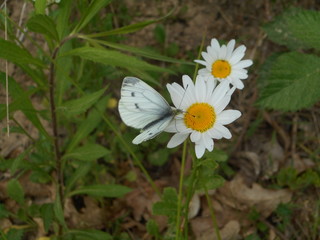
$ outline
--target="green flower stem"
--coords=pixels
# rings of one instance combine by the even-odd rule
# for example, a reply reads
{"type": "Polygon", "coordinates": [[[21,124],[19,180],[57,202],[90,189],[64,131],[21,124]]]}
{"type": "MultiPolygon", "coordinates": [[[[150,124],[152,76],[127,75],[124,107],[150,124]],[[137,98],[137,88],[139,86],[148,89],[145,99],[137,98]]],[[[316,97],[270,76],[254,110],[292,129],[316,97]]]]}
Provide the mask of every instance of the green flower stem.
{"type": "MultiPolygon", "coordinates": [[[[194,157],[195,161],[193,162],[193,166],[190,179],[190,184],[188,185],[187,194],[185,205],[185,219],[188,219],[189,209],[189,205],[192,198],[194,194],[195,190],[195,186],[198,172],[197,163],[196,164],[197,159],[195,158],[194,157]]],[[[188,237],[188,229],[187,224],[188,226],[188,221],[185,221],[184,232],[185,239],[189,238],[188,237]]]]}
{"type": "Polygon", "coordinates": [[[182,160],[181,165],[179,187],[178,203],[177,210],[176,227],[176,239],[178,240],[180,236],[180,223],[181,211],[182,199],[183,187],[184,171],[185,167],[186,157],[187,141],[185,141],[183,147],[182,160]]]}
{"type": "Polygon", "coordinates": [[[216,234],[218,240],[221,240],[221,237],[220,232],[218,227],[216,218],[212,204],[211,200],[208,194],[208,191],[206,186],[204,186],[205,191],[205,195],[207,200],[210,211],[211,216],[213,224],[216,234]]]}

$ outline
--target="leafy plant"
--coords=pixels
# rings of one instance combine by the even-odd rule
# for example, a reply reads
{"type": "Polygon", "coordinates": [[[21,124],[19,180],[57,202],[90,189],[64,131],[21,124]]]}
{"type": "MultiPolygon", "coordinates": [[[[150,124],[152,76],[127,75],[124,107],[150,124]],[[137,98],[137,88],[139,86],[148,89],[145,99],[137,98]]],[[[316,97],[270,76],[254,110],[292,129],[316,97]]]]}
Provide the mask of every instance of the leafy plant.
{"type": "Polygon", "coordinates": [[[265,25],[264,29],[271,40],[279,44],[287,46],[289,49],[295,51],[270,56],[263,66],[260,78],[258,79],[260,86],[261,93],[257,104],[262,107],[286,111],[295,111],[304,108],[310,107],[320,99],[320,93],[318,90],[320,86],[319,76],[320,70],[319,64],[320,60],[319,56],[312,54],[297,52],[299,50],[306,50],[311,48],[318,51],[320,48],[319,42],[320,38],[319,30],[320,26],[320,11],[306,10],[295,8],[291,8],[283,13],[273,21],[265,25]]]}
{"type": "MultiPolygon", "coordinates": [[[[87,195],[97,198],[119,198],[132,190],[128,187],[124,186],[116,179],[102,181],[94,175],[99,173],[99,160],[108,161],[113,152],[108,141],[99,145],[97,139],[102,131],[108,139],[116,137],[127,152],[131,152],[135,156],[131,146],[126,142],[115,125],[112,109],[107,109],[107,103],[110,99],[110,85],[119,84],[114,81],[124,75],[134,75],[148,81],[159,84],[154,75],[175,72],[169,68],[160,67],[145,60],[152,59],[175,63],[185,63],[151,51],[125,45],[115,41],[128,34],[160,21],[172,13],[162,18],[132,24],[113,29],[112,18],[108,8],[110,0],[77,1],[63,0],[58,2],[37,0],[33,2],[33,9],[24,25],[20,26],[3,11],[1,13],[1,29],[8,31],[9,39],[0,39],[0,57],[16,65],[33,83],[32,88],[27,89],[16,79],[9,77],[9,93],[12,99],[9,105],[10,117],[18,126],[11,129],[27,135],[33,143],[26,151],[13,159],[1,159],[3,170],[9,169],[19,175],[7,183],[7,195],[20,205],[19,212],[11,217],[27,223],[27,228],[35,228],[32,218],[36,216],[42,219],[46,233],[52,232],[52,238],[75,239],[112,239],[111,235],[97,230],[69,230],[64,217],[64,206],[67,198],[77,195],[87,195]],[[26,199],[23,188],[17,179],[29,171],[29,180],[38,183],[54,184],[56,197],[53,202],[30,207],[25,203],[26,199]],[[17,111],[21,111],[37,131],[38,135],[35,139],[13,115],[17,111]],[[17,28],[32,45],[32,48],[25,46],[14,33],[17,28]],[[40,111],[35,108],[32,99],[36,96],[42,99],[44,109],[40,111]],[[107,29],[102,25],[94,25],[102,19],[106,20],[107,29]],[[43,121],[49,121],[51,128],[44,126],[43,121]],[[102,9],[106,9],[105,16],[100,14],[102,9]],[[4,18],[9,24],[5,30],[4,18]],[[61,136],[61,129],[65,130],[61,136]],[[81,181],[84,177],[87,181],[81,181]]],[[[22,239],[25,233],[24,229],[11,229],[3,236],[7,239],[22,239]]],[[[0,104],[0,120],[6,117],[6,105],[0,104]]],[[[0,85],[6,87],[6,74],[0,71],[0,85]]],[[[5,217],[9,214],[4,205],[1,205],[1,217],[5,217]]],[[[137,164],[143,168],[138,158],[134,157],[137,164]]]]}

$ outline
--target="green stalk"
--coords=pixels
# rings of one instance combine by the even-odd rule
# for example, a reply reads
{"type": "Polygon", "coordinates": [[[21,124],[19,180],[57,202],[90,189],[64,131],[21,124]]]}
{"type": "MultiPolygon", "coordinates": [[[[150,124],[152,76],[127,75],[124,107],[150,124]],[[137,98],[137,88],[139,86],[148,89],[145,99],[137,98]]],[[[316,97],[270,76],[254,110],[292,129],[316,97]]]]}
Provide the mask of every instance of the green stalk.
{"type": "Polygon", "coordinates": [[[216,218],[214,210],[212,204],[211,200],[208,194],[208,191],[206,185],[204,185],[205,194],[208,204],[212,220],[213,224],[216,234],[218,240],[221,240],[221,237],[220,232],[218,227],[216,218]]]}
{"type": "Polygon", "coordinates": [[[178,240],[180,236],[180,222],[181,212],[182,198],[183,186],[184,172],[186,159],[186,155],[187,141],[185,141],[183,147],[182,160],[181,165],[179,187],[178,203],[177,210],[176,227],[176,240],[178,240]]]}

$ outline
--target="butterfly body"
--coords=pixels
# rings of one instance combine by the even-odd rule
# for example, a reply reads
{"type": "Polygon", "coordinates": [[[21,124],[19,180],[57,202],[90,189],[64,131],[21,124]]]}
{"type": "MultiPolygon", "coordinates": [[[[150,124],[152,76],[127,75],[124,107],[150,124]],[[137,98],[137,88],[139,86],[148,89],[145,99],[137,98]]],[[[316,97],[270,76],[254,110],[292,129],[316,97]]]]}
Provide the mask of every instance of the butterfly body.
{"type": "Polygon", "coordinates": [[[125,77],[122,84],[121,91],[121,98],[119,102],[119,110],[120,116],[124,123],[129,126],[141,130],[141,132],[133,141],[134,144],[139,144],[144,141],[146,141],[155,137],[165,129],[173,119],[176,114],[177,110],[171,107],[163,97],[158,92],[138,78],[132,77],[125,77]]]}

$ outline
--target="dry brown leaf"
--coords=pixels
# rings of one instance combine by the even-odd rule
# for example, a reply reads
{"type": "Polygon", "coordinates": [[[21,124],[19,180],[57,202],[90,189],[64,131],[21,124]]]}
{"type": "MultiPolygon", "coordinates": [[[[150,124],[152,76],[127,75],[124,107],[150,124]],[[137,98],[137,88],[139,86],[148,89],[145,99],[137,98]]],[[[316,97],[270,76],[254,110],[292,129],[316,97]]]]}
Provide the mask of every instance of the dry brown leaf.
{"type": "Polygon", "coordinates": [[[238,173],[231,181],[225,183],[224,186],[219,189],[216,197],[226,204],[233,208],[243,211],[249,211],[253,206],[265,217],[269,216],[276,208],[279,203],[286,203],[290,201],[292,196],[292,192],[288,190],[284,189],[277,190],[267,189],[264,188],[257,183],[253,183],[251,187],[249,187],[245,184],[244,177],[238,173]]]}
{"type": "MultiPolygon", "coordinates": [[[[211,217],[200,217],[191,221],[191,225],[193,232],[195,235],[197,240],[205,240],[210,239],[215,240],[217,239],[216,232],[213,226],[211,217]]],[[[240,226],[239,222],[234,220],[233,220],[229,222],[220,230],[220,235],[222,239],[223,240],[235,240],[239,238],[240,226]]]]}

